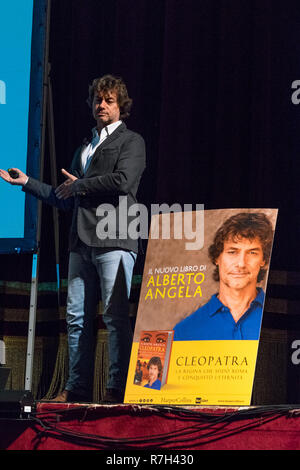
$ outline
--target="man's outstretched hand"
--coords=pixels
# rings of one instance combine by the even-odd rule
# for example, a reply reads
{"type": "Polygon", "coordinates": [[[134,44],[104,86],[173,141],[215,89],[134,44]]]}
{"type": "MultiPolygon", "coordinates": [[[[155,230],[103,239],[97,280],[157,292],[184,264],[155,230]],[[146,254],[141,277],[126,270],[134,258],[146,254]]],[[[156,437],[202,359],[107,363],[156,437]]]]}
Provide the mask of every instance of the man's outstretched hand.
{"type": "Polygon", "coordinates": [[[0,177],[5,181],[13,185],[21,185],[21,186],[25,185],[28,179],[28,176],[20,170],[17,168],[13,168],[11,169],[19,173],[19,175],[17,179],[12,178],[6,170],[0,169],[0,177]]]}
{"type": "Polygon", "coordinates": [[[69,173],[64,169],[61,169],[62,173],[66,176],[67,180],[64,183],[57,187],[55,191],[56,196],[60,199],[65,199],[69,198],[73,196],[72,189],[72,185],[75,180],[77,180],[77,178],[73,175],[69,173]]]}
{"type": "MultiPolygon", "coordinates": [[[[72,190],[72,184],[77,178],[62,168],[62,172],[66,177],[68,179],[55,190],[56,196],[60,199],[67,199],[73,195],[72,190]]],[[[13,185],[17,185],[21,186],[25,185],[28,179],[27,175],[17,168],[13,168],[11,169],[19,173],[19,175],[17,179],[12,178],[6,170],[0,169],[0,177],[5,181],[13,185]]]]}

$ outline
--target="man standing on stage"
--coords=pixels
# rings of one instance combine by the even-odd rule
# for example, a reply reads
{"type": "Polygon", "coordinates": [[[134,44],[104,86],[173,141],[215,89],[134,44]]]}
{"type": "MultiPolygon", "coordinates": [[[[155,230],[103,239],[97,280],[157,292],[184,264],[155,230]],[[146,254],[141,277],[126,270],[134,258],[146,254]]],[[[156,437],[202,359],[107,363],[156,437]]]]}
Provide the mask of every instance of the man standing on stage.
{"type": "Polygon", "coordinates": [[[138,240],[131,239],[127,231],[131,218],[121,212],[124,205],[127,210],[136,202],[136,195],[141,177],[145,167],[145,147],[143,138],[138,134],[128,130],[123,120],[128,117],[132,102],[122,79],[109,75],[95,79],[89,89],[89,102],[97,125],[92,131],[92,138],[77,150],[72,161],[70,172],[62,170],[67,179],[58,189],[29,177],[18,169],[19,177],[13,180],[6,171],[0,169],[0,176],[9,183],[23,186],[23,190],[47,203],[64,210],[73,209],[73,216],[70,234],[70,249],[68,283],[67,318],[69,358],[69,377],[63,392],[53,400],[61,402],[76,401],[91,401],[92,397],[94,347],[93,340],[93,324],[97,310],[99,285],[101,289],[103,309],[103,319],[108,331],[109,365],[109,375],[104,402],[113,403],[122,402],[124,393],[132,341],[132,334],[129,318],[129,298],[133,269],[138,251],[138,240]],[[100,206],[112,209],[116,217],[116,225],[112,231],[110,227],[100,233],[99,228],[106,212],[100,206]]]}

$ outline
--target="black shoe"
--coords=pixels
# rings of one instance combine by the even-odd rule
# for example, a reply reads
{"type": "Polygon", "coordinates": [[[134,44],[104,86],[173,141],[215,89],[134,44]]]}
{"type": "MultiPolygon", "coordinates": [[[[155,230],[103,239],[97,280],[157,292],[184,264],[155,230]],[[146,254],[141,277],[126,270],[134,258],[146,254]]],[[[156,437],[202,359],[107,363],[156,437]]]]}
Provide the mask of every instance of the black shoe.
{"type": "Polygon", "coordinates": [[[107,389],[105,394],[101,402],[102,403],[112,404],[123,403],[124,396],[124,392],[121,391],[117,389],[107,389]]]}

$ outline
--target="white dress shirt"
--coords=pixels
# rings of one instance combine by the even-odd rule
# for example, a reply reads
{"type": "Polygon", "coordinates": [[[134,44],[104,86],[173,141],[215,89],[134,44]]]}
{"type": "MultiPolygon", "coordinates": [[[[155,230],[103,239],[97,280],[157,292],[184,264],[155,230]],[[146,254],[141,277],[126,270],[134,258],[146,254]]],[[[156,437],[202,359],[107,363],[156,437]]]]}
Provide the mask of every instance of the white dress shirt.
{"type": "Polygon", "coordinates": [[[120,125],[121,121],[120,120],[111,124],[110,124],[102,129],[99,136],[97,128],[93,128],[92,131],[93,136],[91,141],[86,147],[83,151],[81,156],[82,164],[83,170],[84,168],[84,173],[87,171],[93,155],[100,144],[120,125]]]}

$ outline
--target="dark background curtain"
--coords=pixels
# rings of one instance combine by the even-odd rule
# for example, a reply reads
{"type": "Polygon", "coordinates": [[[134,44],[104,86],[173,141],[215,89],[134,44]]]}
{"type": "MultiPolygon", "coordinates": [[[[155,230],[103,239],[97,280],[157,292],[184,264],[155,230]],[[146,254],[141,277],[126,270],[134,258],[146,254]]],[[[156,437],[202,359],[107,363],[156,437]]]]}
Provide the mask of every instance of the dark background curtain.
{"type": "MultiPolygon", "coordinates": [[[[153,202],[205,204],[205,208],[256,207],[275,207],[280,209],[273,253],[272,269],[299,271],[299,193],[298,184],[300,173],[299,157],[300,141],[298,129],[300,109],[291,102],[291,83],[300,77],[299,43],[300,7],[298,0],[279,1],[269,0],[99,0],[51,0],[50,57],[58,169],[69,166],[73,153],[94,124],[86,103],[88,84],[96,77],[106,73],[121,75],[126,82],[134,103],[132,114],[126,125],[145,136],[147,148],[147,167],[139,192],[139,201],[149,206],[153,202]]],[[[51,209],[43,207],[40,279],[55,278],[55,271],[51,209]]],[[[31,256],[2,256],[1,278],[9,280],[30,279],[31,256]]],[[[61,269],[63,278],[67,272],[67,247],[70,216],[63,213],[60,217],[61,269]]],[[[49,156],[46,152],[44,181],[50,182],[49,156]]],[[[59,173],[59,182],[65,180],[59,173]]]]}

